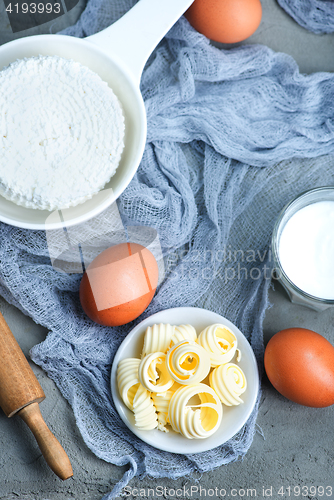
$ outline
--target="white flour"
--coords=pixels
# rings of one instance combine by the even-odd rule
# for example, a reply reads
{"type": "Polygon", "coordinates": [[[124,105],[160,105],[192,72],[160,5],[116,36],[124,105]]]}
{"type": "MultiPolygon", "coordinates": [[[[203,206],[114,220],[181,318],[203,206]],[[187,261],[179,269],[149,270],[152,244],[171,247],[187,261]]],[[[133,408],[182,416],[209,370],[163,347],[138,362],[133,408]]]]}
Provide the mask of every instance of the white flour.
{"type": "Polygon", "coordinates": [[[120,104],[114,93],[100,77],[89,69],[76,62],[55,56],[41,56],[17,61],[0,72],[0,194],[18,204],[33,208],[52,210],[76,205],[90,198],[106,184],[114,174],[119,163],[124,144],[124,120],[120,104]]]}

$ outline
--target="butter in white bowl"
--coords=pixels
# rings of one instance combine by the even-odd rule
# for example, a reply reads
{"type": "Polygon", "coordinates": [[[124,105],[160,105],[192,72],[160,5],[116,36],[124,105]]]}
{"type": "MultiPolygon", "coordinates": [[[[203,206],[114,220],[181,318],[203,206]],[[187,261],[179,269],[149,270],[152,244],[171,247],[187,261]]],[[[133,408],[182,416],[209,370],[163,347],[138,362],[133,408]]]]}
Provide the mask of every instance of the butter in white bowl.
{"type": "Polygon", "coordinates": [[[75,206],[85,201],[101,190],[115,173],[120,161],[124,145],[124,119],[121,104],[111,88],[95,72],[75,61],[55,56],[38,56],[15,61],[0,72],[0,104],[2,111],[0,123],[0,194],[7,199],[25,207],[49,211],[75,206]]]}
{"type": "MultiPolygon", "coordinates": [[[[211,449],[224,443],[238,432],[248,419],[257,400],[259,387],[259,376],[255,356],[247,340],[237,327],[227,319],[211,311],[194,307],[180,307],[161,311],[143,320],[131,330],[120,345],[112,363],[111,374],[111,390],[116,409],[121,419],[134,434],[147,443],[157,448],[174,453],[197,453],[211,449]],[[183,369],[188,369],[189,375],[196,373],[200,367],[192,351],[195,344],[202,350],[197,341],[197,334],[205,330],[209,325],[224,326],[232,335],[231,340],[236,348],[233,355],[234,361],[225,363],[228,369],[227,377],[222,380],[218,374],[214,381],[214,389],[210,382],[210,377],[202,373],[200,382],[179,384],[172,375],[174,383],[170,388],[164,387],[162,393],[149,390],[139,382],[139,366],[148,354],[143,347],[146,339],[147,347],[157,347],[171,353],[178,344],[188,344],[189,349],[179,358],[183,369]],[[130,357],[130,363],[137,362],[135,370],[125,374],[130,357]],[[125,401],[138,401],[138,407],[132,409],[125,401]],[[183,341],[174,335],[178,329],[182,333],[183,341]],[[195,393],[191,395],[187,388],[195,389],[195,393]],[[239,372],[235,373],[235,366],[240,368],[239,372]],[[219,397],[224,394],[224,403],[219,397]],[[168,335],[159,335],[168,331],[168,335]],[[186,413],[190,418],[185,420],[186,413]],[[234,368],[230,371],[231,364],[234,368]]],[[[159,373],[161,366],[151,367],[145,372],[155,386],[159,385],[159,376],[165,383],[166,373],[161,377],[159,373]]],[[[210,365],[210,352],[207,356],[210,365]]],[[[211,366],[212,373],[216,367],[211,366]]],[[[229,350],[227,344],[224,349],[229,350]]]]}

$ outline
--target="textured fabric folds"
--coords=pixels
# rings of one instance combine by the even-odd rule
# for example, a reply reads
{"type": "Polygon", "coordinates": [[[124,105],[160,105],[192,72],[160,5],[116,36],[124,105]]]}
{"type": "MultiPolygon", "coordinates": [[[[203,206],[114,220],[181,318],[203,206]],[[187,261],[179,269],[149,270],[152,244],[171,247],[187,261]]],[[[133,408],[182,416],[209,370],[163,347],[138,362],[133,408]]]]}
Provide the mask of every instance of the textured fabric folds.
{"type": "MultiPolygon", "coordinates": [[[[144,443],[131,433],[117,415],[110,392],[110,370],[114,355],[125,336],[140,320],[163,309],[181,306],[198,306],[220,313],[236,324],[249,340],[262,370],[263,344],[263,319],[269,305],[268,296],[273,266],[270,243],[274,223],[284,204],[303,191],[316,186],[334,184],[334,75],[329,73],[301,75],[293,58],[260,45],[221,50],[214,47],[182,17],[170,31],[151,56],[142,76],[141,87],[148,116],[148,136],[144,155],[136,175],[117,203],[125,227],[139,225],[154,228],[158,233],[164,256],[166,275],[150,305],[143,315],[131,324],[116,328],[103,327],[93,323],[82,313],[78,293],[81,274],[61,273],[51,266],[45,232],[31,231],[0,224],[0,295],[50,331],[45,341],[31,349],[31,357],[55,382],[73,409],[77,424],[88,447],[101,459],[116,465],[128,465],[128,471],[105,500],[115,498],[133,476],[169,477],[173,479],[196,472],[205,472],[242,458],[252,443],[259,401],[245,426],[229,442],[210,451],[192,455],[176,455],[163,452],[144,443]]],[[[66,34],[83,37],[109,26],[134,4],[133,0],[90,0],[77,25],[65,30],[66,34]]]]}
{"type": "Polygon", "coordinates": [[[278,0],[278,2],[283,9],[299,24],[308,30],[318,34],[325,33],[330,33],[334,32],[334,4],[332,0],[278,0]]]}

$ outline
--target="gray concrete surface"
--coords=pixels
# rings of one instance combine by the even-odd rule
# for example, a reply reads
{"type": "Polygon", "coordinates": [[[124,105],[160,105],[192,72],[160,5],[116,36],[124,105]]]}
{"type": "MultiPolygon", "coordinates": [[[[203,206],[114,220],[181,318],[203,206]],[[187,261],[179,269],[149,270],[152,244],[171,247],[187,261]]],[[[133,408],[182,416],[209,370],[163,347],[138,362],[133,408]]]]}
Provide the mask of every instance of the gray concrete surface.
{"type": "MultiPolygon", "coordinates": [[[[188,498],[193,487],[193,498],[218,498],[219,494],[210,495],[217,488],[225,498],[312,498],[317,499],[334,497],[329,488],[334,488],[333,408],[313,409],[302,407],[287,400],[278,394],[264,377],[263,384],[263,394],[257,422],[258,428],[251,447],[244,460],[221,467],[212,472],[173,481],[168,480],[134,479],[129,486],[134,489],[132,498],[152,498],[152,488],[158,494],[158,487],[166,487],[163,498],[188,498]],[[185,495],[176,497],[172,489],[185,488],[185,495]],[[202,488],[202,492],[195,493],[195,487],[202,488]],[[146,488],[151,488],[150,495],[146,488]]],[[[74,469],[74,478],[63,483],[49,470],[31,434],[19,418],[8,419],[0,410],[0,450],[2,466],[0,470],[0,500],[99,500],[123,475],[125,468],[113,466],[95,457],[85,445],[78,430],[70,407],[60,394],[56,386],[39,367],[30,363],[48,397],[40,406],[45,419],[68,453],[74,469]]],[[[264,14],[259,30],[248,41],[252,43],[264,43],[276,50],[291,54],[297,61],[302,72],[334,71],[334,59],[333,55],[334,35],[313,35],[297,25],[278,6],[274,0],[262,0],[264,14]]],[[[279,285],[275,283],[275,289],[269,293],[273,307],[267,311],[264,328],[266,341],[276,332],[283,328],[295,326],[304,326],[319,332],[334,343],[334,308],[319,313],[291,304],[279,285]]],[[[33,322],[0,298],[0,309],[27,356],[30,347],[45,339],[46,330],[33,322]]],[[[51,26],[53,32],[74,22],[84,6],[83,1],[64,18],[25,33],[13,36],[2,3],[0,9],[0,43],[28,34],[48,32],[51,26]]]]}
{"type": "MultiPolygon", "coordinates": [[[[334,72],[334,59],[333,55],[334,41],[334,34],[317,35],[310,32],[297,24],[279,5],[275,0],[261,0],[263,12],[261,23],[258,29],[247,41],[249,43],[258,43],[266,45],[278,52],[284,52],[290,55],[297,61],[301,73],[310,73],[322,71],[334,72]]],[[[231,47],[231,45],[215,44],[220,47],[231,47]]]]}
{"type": "MultiPolygon", "coordinates": [[[[162,498],[173,498],[173,491],[169,488],[202,488],[202,495],[194,494],[193,499],[205,498],[204,489],[216,488],[226,490],[226,498],[256,497],[265,499],[264,488],[268,495],[272,490],[274,499],[289,498],[332,498],[332,495],[308,494],[306,488],[324,486],[334,488],[333,463],[334,458],[333,439],[333,407],[321,409],[306,408],[288,401],[276,392],[264,376],[263,383],[263,395],[257,421],[258,429],[251,446],[243,461],[236,462],[207,473],[174,481],[162,479],[133,479],[129,486],[134,489],[152,488],[159,492],[159,487],[167,487],[167,495],[162,498]],[[301,489],[305,494],[296,495],[292,492],[294,487],[301,489]]],[[[114,466],[96,458],[85,445],[76,426],[71,408],[61,395],[55,385],[38,366],[30,363],[48,397],[40,405],[45,420],[67,451],[74,469],[74,478],[62,483],[48,468],[32,436],[18,417],[8,419],[0,412],[0,433],[1,453],[6,453],[8,459],[0,472],[0,500],[18,500],[99,500],[121,477],[126,468],[114,466]]],[[[281,287],[276,283],[270,295],[273,306],[267,312],[264,328],[266,341],[280,329],[295,326],[305,327],[322,333],[334,344],[334,308],[320,313],[290,303],[281,287]]],[[[0,309],[27,356],[30,347],[44,339],[46,331],[1,299],[0,309]]],[[[134,490],[134,498],[141,497],[134,490]]]]}

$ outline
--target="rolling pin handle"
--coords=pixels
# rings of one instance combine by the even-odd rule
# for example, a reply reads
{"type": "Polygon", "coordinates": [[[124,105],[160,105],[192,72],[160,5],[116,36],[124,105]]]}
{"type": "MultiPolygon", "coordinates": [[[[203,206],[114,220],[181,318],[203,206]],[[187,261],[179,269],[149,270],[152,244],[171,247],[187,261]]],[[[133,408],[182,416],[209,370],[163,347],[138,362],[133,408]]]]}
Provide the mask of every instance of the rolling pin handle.
{"type": "Polygon", "coordinates": [[[52,433],[46,424],[40,411],[39,404],[35,402],[26,406],[17,413],[28,426],[32,432],[48,465],[60,479],[65,480],[74,475],[69,458],[60,443],[52,433]]]}

